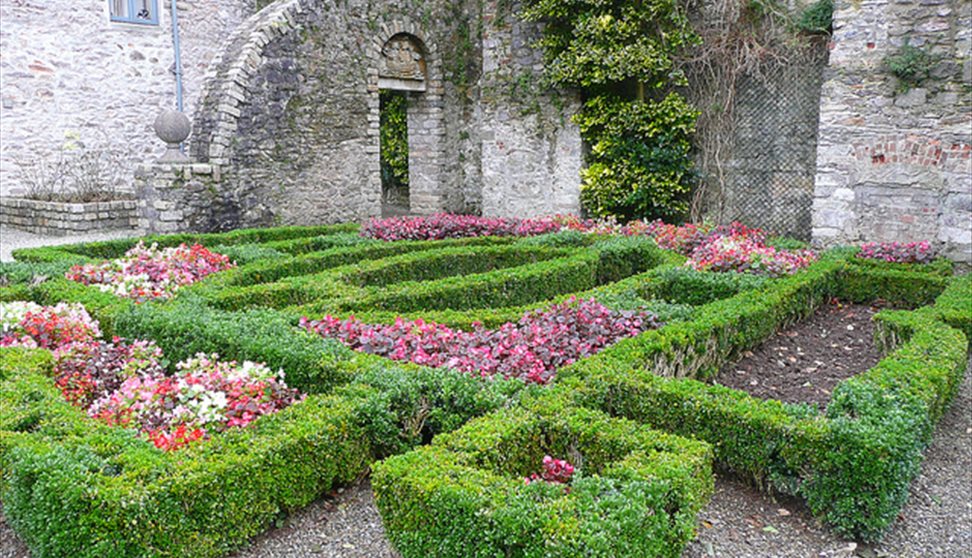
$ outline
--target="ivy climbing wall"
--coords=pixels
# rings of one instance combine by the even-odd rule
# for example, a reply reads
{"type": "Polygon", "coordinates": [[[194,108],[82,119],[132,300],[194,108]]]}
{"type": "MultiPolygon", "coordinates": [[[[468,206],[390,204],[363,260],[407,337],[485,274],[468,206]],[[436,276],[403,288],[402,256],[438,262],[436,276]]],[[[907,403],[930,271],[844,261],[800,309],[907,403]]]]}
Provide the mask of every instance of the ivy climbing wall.
{"type": "Polygon", "coordinates": [[[902,241],[934,239],[950,258],[972,264],[972,54],[972,4],[967,0],[867,0],[860,2],[837,0],[830,57],[821,96],[818,153],[813,216],[813,238],[825,245],[862,241],[902,241]]]}

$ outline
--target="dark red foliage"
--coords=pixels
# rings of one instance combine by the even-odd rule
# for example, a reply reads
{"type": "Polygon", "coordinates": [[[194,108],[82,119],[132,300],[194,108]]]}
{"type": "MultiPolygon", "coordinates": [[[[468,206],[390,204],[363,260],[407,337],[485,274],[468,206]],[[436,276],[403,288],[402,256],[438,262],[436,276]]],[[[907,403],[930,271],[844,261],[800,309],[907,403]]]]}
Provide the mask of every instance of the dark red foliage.
{"type": "Polygon", "coordinates": [[[422,320],[408,321],[400,318],[392,325],[362,323],[354,317],[344,320],[328,316],[319,321],[301,320],[302,327],[326,337],[336,339],[355,350],[434,367],[447,367],[485,377],[497,375],[507,378],[520,378],[528,382],[544,384],[551,380],[557,368],[594,354],[621,339],[661,326],[654,314],[643,312],[614,311],[592,300],[578,301],[573,299],[563,304],[555,305],[546,310],[527,313],[517,323],[507,323],[491,331],[477,324],[469,333],[422,320]]]}

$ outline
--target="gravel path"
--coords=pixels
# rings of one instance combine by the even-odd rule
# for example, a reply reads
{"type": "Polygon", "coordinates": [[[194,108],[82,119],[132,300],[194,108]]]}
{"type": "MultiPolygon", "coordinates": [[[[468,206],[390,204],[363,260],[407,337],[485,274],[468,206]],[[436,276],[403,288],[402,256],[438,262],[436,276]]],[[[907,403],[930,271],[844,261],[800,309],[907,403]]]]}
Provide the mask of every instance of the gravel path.
{"type": "MultiPolygon", "coordinates": [[[[932,445],[927,452],[921,474],[912,485],[911,496],[893,529],[880,544],[870,547],[839,539],[810,516],[802,503],[795,500],[774,501],[740,483],[722,477],[717,480],[715,494],[710,505],[700,515],[699,537],[685,551],[683,558],[885,558],[951,558],[972,556],[972,375],[971,371],[965,378],[955,402],[939,425],[932,445]]],[[[323,499],[292,516],[285,525],[258,537],[251,546],[232,558],[398,558],[387,542],[367,480],[323,499]]],[[[0,558],[27,558],[27,551],[0,519],[0,558]]]]}
{"type": "Polygon", "coordinates": [[[12,252],[17,249],[34,247],[97,241],[138,236],[138,231],[130,229],[101,231],[87,234],[56,237],[38,235],[0,225],[0,261],[13,261],[12,252]]]}

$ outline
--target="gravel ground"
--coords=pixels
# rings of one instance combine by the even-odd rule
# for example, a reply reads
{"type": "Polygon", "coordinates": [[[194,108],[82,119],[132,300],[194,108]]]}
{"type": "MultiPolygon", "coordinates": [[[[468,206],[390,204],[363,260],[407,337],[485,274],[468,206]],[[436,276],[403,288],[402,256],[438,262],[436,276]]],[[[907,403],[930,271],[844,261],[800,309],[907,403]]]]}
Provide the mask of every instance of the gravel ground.
{"type": "MultiPolygon", "coordinates": [[[[801,502],[789,499],[775,501],[737,481],[719,477],[712,502],[700,514],[699,537],[688,546],[682,558],[951,558],[972,556],[972,373],[968,373],[956,400],[939,425],[932,445],[927,452],[921,474],[912,485],[911,496],[893,529],[875,546],[860,545],[837,537],[811,517],[801,502]]],[[[363,482],[321,499],[289,518],[286,524],[257,538],[252,545],[232,558],[398,558],[386,540],[368,481],[363,482]]],[[[0,558],[27,558],[27,551],[0,519],[0,558]]]]}
{"type": "Polygon", "coordinates": [[[11,228],[3,225],[0,229],[0,261],[13,261],[12,254],[14,250],[23,248],[97,241],[138,236],[138,230],[113,230],[103,231],[87,234],[60,237],[42,236],[11,228]]]}

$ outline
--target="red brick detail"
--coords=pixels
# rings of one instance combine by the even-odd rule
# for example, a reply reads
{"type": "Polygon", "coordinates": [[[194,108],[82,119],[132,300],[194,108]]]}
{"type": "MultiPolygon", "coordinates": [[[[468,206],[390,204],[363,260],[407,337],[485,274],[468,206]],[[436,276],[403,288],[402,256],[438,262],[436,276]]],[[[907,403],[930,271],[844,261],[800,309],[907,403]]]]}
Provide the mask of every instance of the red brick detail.
{"type": "Polygon", "coordinates": [[[897,163],[929,167],[939,167],[950,161],[957,162],[972,159],[972,145],[964,143],[945,144],[939,139],[923,136],[908,135],[897,137],[885,137],[868,144],[859,143],[852,146],[852,154],[856,159],[869,162],[874,165],[889,164],[897,163]]]}

